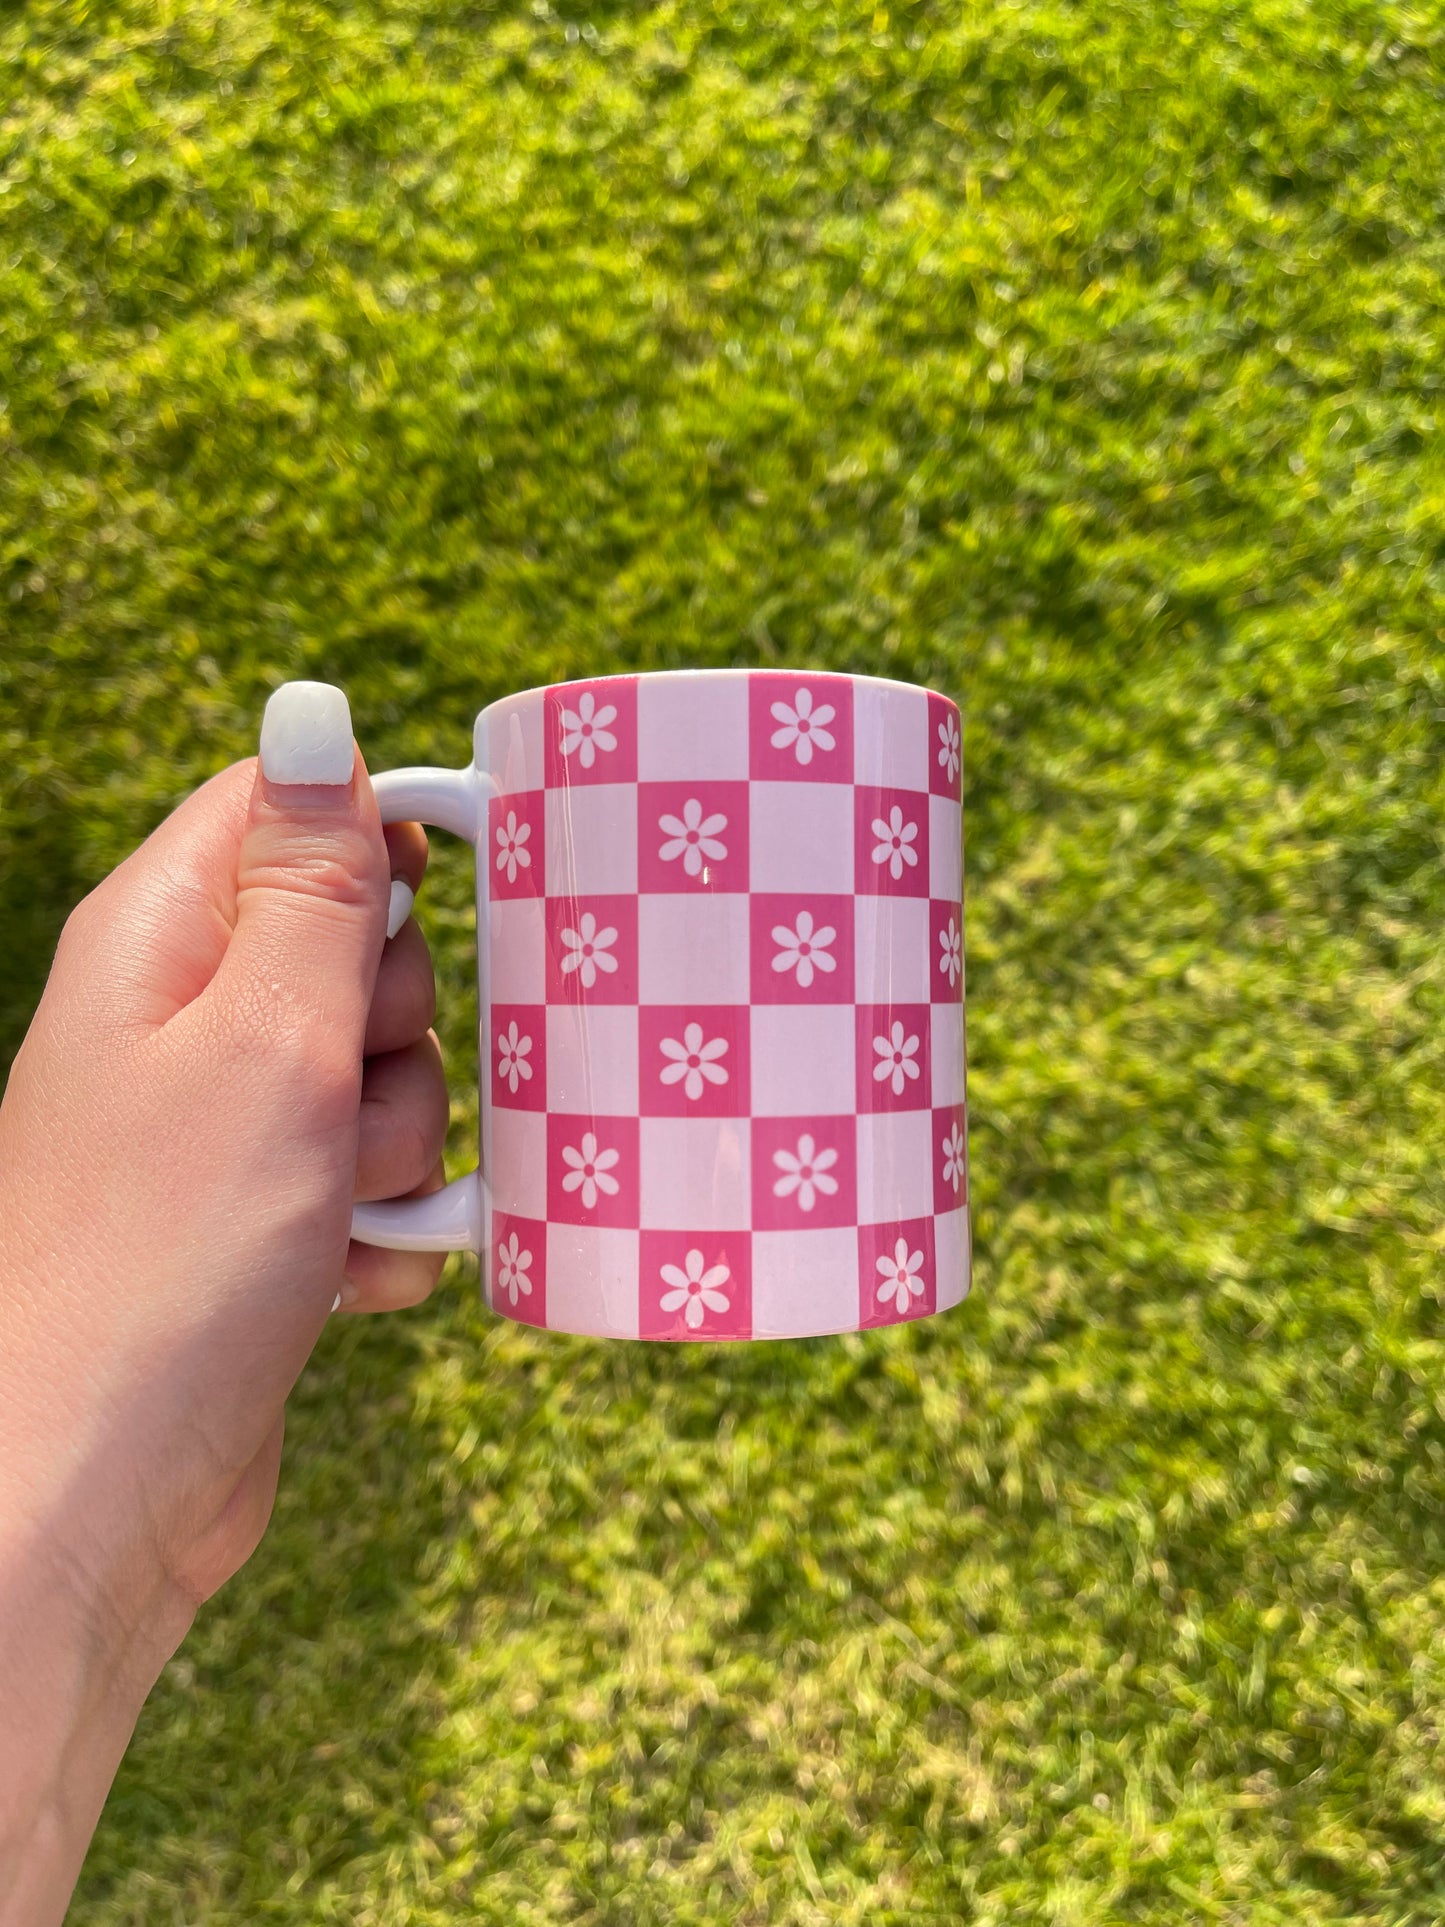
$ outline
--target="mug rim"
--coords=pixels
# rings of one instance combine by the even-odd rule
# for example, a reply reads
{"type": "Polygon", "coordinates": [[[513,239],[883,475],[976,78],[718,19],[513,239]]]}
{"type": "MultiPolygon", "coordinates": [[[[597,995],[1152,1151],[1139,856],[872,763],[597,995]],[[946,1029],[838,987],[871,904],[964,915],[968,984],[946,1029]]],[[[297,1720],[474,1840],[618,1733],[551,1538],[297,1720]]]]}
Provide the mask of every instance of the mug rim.
{"type": "Polygon", "coordinates": [[[532,684],[495,698],[476,713],[477,722],[504,705],[557,690],[625,682],[636,683],[692,678],[726,680],[759,676],[775,676],[786,679],[826,676],[858,684],[926,692],[948,703],[961,714],[961,706],[956,699],[930,684],[864,673],[824,668],[731,665],[688,667],[616,672],[595,676],[570,677],[563,681],[532,684]]]}

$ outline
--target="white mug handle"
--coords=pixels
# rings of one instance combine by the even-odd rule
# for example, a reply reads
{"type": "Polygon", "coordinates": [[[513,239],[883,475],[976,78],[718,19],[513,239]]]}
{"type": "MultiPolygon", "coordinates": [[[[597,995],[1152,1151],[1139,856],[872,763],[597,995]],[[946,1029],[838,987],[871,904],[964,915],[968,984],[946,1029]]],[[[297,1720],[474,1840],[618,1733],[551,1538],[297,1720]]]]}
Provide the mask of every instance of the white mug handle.
{"type": "MultiPolygon", "coordinates": [[[[425,1251],[468,1250],[479,1254],[483,1246],[487,1199],[485,1183],[480,1171],[472,1171],[425,1197],[361,1203],[354,1206],[351,1235],[360,1242],[391,1249],[425,1251]]],[[[422,767],[397,769],[371,778],[383,823],[413,820],[454,833],[475,846],[485,831],[487,797],[498,792],[491,778],[473,766],[458,770],[422,767]]],[[[479,931],[479,950],[485,942],[485,933],[479,931]]]]}

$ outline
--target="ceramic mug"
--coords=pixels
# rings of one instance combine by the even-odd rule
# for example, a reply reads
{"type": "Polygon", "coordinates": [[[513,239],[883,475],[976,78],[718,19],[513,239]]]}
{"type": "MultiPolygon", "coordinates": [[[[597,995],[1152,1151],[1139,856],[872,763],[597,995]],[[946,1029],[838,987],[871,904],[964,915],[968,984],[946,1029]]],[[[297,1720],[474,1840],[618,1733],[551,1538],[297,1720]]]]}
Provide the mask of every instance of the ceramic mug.
{"type": "Polygon", "coordinates": [[[968,1290],[960,728],[957,706],[932,690],[880,679],[787,671],[703,670],[586,680],[509,695],[479,714],[468,768],[397,770],[372,779],[384,820],[419,819],[475,844],[481,1024],[481,1168],[428,1197],[357,1206],[353,1235],[391,1248],[476,1250],[490,1308],[518,1321],[569,1332],[652,1339],[729,1339],[831,1334],[924,1315],[957,1304],[968,1290]]]}

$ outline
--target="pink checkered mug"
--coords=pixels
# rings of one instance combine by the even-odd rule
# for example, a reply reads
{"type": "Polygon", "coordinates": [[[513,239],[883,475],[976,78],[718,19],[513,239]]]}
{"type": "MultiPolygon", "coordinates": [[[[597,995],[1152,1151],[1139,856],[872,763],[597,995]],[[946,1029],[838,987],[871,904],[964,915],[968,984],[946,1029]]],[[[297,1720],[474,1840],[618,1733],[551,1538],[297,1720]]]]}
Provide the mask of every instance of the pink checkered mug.
{"type": "Polygon", "coordinates": [[[373,779],[384,820],[419,819],[476,845],[481,1021],[481,1167],[429,1197],[357,1206],[353,1235],[378,1246],[478,1251],[488,1305],[514,1320],[567,1332],[653,1339],[733,1339],[833,1334],[924,1315],[959,1303],[969,1288],[962,931],[961,741],[958,708],[939,694],[895,681],[790,671],[706,670],[605,678],[526,691],[490,705],[475,721],[474,760],[465,770],[401,769],[373,779]]]}

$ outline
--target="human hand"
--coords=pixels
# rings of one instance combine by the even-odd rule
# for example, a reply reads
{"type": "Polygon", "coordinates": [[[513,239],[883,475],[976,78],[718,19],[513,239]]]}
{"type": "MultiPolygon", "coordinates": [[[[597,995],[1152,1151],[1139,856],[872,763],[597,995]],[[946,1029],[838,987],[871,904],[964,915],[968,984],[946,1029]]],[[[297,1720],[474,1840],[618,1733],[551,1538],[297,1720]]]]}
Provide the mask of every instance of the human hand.
{"type": "Polygon", "coordinates": [[[59,1920],[104,1795],[144,1697],[205,1599],[250,1556],[268,1520],[277,1484],[285,1400],[332,1309],[362,1312],[416,1304],[433,1288],[442,1258],[349,1244],[352,1201],[436,1188],[447,1118],[430,959],[414,922],[387,941],[389,904],[404,918],[427,861],[418,825],[382,826],[341,691],[292,683],[268,705],[260,761],[232,766],[191,797],[73,913],[0,1109],[0,1924],[59,1920]]]}

